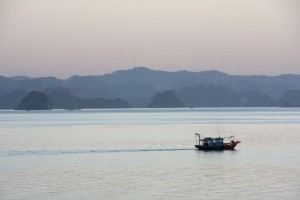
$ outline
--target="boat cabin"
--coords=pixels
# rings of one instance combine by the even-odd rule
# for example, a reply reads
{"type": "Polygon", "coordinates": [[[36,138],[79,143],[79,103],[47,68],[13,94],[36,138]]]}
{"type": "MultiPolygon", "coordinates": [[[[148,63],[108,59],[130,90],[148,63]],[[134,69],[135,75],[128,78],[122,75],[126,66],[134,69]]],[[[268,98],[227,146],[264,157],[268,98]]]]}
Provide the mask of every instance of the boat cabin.
{"type": "Polygon", "coordinates": [[[199,141],[200,145],[207,146],[205,147],[220,146],[224,146],[224,142],[223,141],[224,139],[220,137],[216,138],[206,137],[208,138],[200,139],[199,141]]]}

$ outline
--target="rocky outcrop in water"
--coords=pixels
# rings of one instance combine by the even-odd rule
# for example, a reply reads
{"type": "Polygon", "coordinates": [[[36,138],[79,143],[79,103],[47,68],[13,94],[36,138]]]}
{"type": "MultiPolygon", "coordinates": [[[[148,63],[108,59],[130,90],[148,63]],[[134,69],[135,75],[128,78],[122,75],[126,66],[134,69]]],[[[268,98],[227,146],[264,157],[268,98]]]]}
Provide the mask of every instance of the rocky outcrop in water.
{"type": "Polygon", "coordinates": [[[165,91],[163,92],[157,92],[154,96],[152,100],[148,106],[148,108],[177,108],[184,107],[184,103],[182,102],[180,98],[177,97],[173,91],[165,91]]]}
{"type": "Polygon", "coordinates": [[[278,105],[276,106],[285,107],[300,107],[300,91],[294,90],[288,90],[290,91],[286,91],[283,96],[278,99],[276,103],[278,105]]]}
{"type": "Polygon", "coordinates": [[[15,109],[20,110],[51,110],[52,108],[52,102],[49,96],[41,92],[34,91],[29,93],[21,100],[21,101],[19,106],[15,109]]]}

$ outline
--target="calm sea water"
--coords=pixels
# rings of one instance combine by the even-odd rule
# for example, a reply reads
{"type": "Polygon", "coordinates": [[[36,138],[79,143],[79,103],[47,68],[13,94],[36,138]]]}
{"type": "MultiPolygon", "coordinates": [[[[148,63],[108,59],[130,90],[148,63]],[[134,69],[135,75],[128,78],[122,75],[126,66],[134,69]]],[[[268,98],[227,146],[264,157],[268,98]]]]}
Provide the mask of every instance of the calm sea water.
{"type": "Polygon", "coordinates": [[[209,109],[123,109],[66,111],[62,110],[44,111],[18,111],[4,110],[0,111],[0,199],[73,199],[77,200],[88,199],[270,199],[300,199],[300,108],[211,108],[209,109]],[[205,152],[194,149],[195,138],[193,133],[197,132],[207,136],[218,136],[218,129],[222,136],[235,135],[236,139],[241,140],[235,151],[205,152]]]}

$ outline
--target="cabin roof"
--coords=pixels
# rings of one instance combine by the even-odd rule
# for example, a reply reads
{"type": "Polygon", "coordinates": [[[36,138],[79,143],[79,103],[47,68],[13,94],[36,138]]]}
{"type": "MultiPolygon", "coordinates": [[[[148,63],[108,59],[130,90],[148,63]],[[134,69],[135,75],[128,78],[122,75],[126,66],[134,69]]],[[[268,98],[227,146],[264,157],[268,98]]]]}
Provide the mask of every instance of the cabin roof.
{"type": "Polygon", "coordinates": [[[207,137],[207,138],[202,139],[205,140],[224,140],[224,139],[220,137],[216,138],[207,137]]]}

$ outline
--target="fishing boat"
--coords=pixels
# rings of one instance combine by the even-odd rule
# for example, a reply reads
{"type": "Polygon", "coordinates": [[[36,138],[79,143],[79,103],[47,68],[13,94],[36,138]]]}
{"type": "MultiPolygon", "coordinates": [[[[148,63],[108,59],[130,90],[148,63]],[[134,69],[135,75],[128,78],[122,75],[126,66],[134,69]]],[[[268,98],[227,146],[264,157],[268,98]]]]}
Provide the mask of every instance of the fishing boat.
{"type": "Polygon", "coordinates": [[[234,136],[224,137],[210,138],[212,137],[205,137],[197,133],[195,133],[196,143],[195,147],[200,150],[234,150],[235,146],[241,142],[236,140],[235,141],[234,136]]]}

